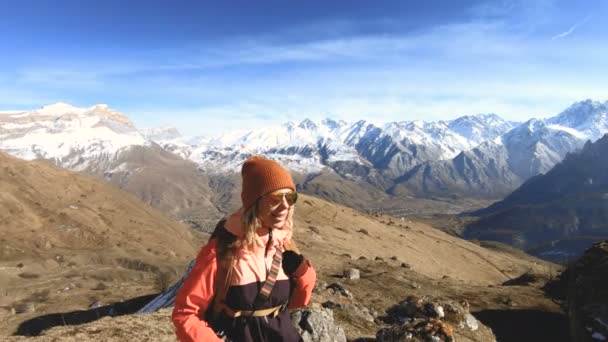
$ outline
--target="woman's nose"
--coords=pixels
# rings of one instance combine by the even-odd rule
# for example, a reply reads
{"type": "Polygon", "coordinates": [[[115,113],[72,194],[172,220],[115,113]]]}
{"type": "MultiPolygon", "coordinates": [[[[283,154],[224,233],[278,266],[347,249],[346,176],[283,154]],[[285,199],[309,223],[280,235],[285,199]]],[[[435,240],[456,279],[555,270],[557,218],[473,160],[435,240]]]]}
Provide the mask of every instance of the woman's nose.
{"type": "Polygon", "coordinates": [[[278,207],[279,208],[289,208],[289,202],[288,204],[287,199],[285,195],[283,197],[282,195],[281,201],[278,207]]]}

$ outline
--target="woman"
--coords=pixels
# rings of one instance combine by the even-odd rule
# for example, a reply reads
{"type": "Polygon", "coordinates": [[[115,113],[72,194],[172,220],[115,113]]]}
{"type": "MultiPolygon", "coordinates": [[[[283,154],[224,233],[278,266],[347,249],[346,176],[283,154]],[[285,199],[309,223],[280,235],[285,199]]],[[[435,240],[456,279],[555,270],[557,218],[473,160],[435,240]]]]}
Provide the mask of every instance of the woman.
{"type": "Polygon", "coordinates": [[[242,178],[242,208],[226,219],[221,220],[208,243],[200,251],[193,269],[176,296],[172,318],[179,341],[219,341],[221,336],[233,341],[301,341],[287,310],[305,306],[310,300],[316,279],[315,270],[291,244],[294,205],[297,199],[294,182],[289,173],[276,162],[262,157],[252,157],[244,162],[241,172],[242,178]]]}

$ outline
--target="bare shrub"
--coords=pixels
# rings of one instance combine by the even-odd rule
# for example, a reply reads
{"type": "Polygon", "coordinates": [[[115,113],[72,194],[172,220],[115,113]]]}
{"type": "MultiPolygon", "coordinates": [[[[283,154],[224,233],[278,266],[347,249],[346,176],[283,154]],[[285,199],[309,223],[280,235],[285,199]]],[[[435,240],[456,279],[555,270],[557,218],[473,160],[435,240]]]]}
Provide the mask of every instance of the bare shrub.
{"type": "Polygon", "coordinates": [[[40,277],[40,275],[34,273],[28,272],[24,272],[17,275],[20,277],[26,279],[35,279],[40,277]]]}
{"type": "Polygon", "coordinates": [[[160,292],[165,292],[172,284],[173,272],[160,271],[156,273],[155,283],[157,288],[160,292]]]}

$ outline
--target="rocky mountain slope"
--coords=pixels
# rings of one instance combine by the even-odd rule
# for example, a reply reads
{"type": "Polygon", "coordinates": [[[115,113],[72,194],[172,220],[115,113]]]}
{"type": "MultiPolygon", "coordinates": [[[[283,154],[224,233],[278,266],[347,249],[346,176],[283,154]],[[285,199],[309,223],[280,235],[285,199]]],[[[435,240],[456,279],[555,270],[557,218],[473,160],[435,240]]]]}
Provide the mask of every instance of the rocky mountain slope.
{"type": "Polygon", "coordinates": [[[588,142],[579,153],[568,154],[565,159],[544,175],[540,175],[532,178],[503,200],[473,214],[481,218],[467,228],[466,236],[489,240],[495,240],[511,244],[544,257],[555,260],[562,260],[578,256],[594,241],[608,238],[608,165],[608,134],[593,143],[588,142]]]}

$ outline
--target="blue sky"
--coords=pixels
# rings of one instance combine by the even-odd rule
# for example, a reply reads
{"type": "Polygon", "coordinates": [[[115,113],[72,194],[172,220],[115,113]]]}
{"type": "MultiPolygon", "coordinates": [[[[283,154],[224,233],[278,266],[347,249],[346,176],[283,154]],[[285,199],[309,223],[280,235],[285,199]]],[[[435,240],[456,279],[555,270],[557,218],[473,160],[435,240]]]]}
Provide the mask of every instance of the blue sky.
{"type": "Polygon", "coordinates": [[[210,134],[227,129],[249,127],[308,118],[366,119],[376,122],[422,119],[427,120],[450,119],[461,115],[493,112],[513,121],[554,115],[576,101],[587,99],[608,100],[608,1],[571,1],[535,0],[521,1],[363,1],[359,0],[305,1],[221,0],[213,1],[107,0],[103,1],[41,0],[1,1],[0,7],[0,110],[32,109],[60,101],[84,107],[103,102],[126,114],[140,127],[172,125],[189,135],[210,134]]]}

